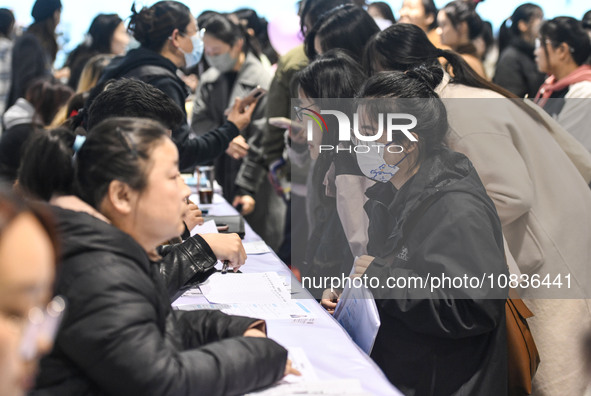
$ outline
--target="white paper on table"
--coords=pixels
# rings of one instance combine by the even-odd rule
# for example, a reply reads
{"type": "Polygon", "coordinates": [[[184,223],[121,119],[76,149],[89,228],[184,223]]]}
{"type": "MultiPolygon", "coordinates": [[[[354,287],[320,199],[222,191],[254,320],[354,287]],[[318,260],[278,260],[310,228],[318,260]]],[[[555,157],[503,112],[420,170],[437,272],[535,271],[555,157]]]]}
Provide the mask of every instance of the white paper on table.
{"type": "Polygon", "coordinates": [[[262,240],[260,241],[255,241],[243,243],[243,245],[247,255],[251,255],[262,254],[271,252],[271,251],[267,244],[262,240]]]}
{"type": "Polygon", "coordinates": [[[294,383],[279,384],[263,391],[249,394],[247,395],[274,396],[299,395],[314,395],[337,396],[343,395],[352,396],[369,396],[369,393],[364,392],[358,379],[342,379],[338,380],[314,381],[306,381],[294,383]]]}
{"type": "Polygon", "coordinates": [[[204,234],[219,233],[216,224],[214,220],[209,220],[200,225],[195,226],[190,232],[190,235],[193,236],[196,234],[204,234]]]}
{"type": "Polygon", "coordinates": [[[365,352],[369,355],[374,343],[381,323],[374,298],[370,291],[365,286],[361,287],[346,287],[341,295],[333,316],[345,329],[357,345],[365,352]]]}
{"type": "Polygon", "coordinates": [[[227,304],[238,303],[286,303],[291,301],[290,294],[281,277],[275,272],[253,273],[229,273],[226,274],[216,273],[212,275],[203,283],[199,286],[203,294],[210,303],[223,303],[227,304]]]}

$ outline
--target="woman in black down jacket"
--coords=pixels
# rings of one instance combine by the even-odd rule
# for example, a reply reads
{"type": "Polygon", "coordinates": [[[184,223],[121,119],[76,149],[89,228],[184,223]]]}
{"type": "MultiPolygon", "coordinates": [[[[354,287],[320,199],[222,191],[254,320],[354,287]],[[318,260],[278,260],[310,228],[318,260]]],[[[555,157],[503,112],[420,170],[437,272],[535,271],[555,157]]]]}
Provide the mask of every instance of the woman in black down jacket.
{"type": "Polygon", "coordinates": [[[438,67],[432,71],[423,68],[417,71],[380,73],[370,78],[361,89],[361,100],[358,109],[360,134],[374,135],[378,127],[378,114],[405,113],[416,116],[417,125],[410,130],[417,142],[399,132],[370,143],[358,142],[371,148],[367,154],[356,154],[362,173],[379,182],[365,191],[369,200],[364,206],[370,220],[368,254],[356,260],[353,276],[367,279],[377,303],[381,324],[371,355],[393,384],[407,395],[507,395],[507,355],[505,313],[506,291],[485,284],[480,288],[465,288],[454,282],[457,288],[431,287],[430,279],[471,277],[482,279],[483,275],[506,274],[501,226],[495,209],[470,161],[463,155],[444,148],[442,141],[448,127],[445,108],[432,89],[435,73],[442,73],[438,67]],[[421,280],[414,287],[412,278],[421,280]],[[400,283],[389,284],[396,278],[400,283]],[[420,282],[427,282],[423,289],[420,282]]]}
{"type": "Polygon", "coordinates": [[[147,253],[162,241],[179,234],[183,227],[181,218],[188,205],[184,202],[189,193],[178,172],[178,152],[161,125],[149,120],[113,117],[93,129],[75,159],[80,197],[95,210],[93,214],[54,208],[63,244],[62,263],[55,290],[68,300],[68,312],[59,331],[53,351],[42,361],[34,395],[75,395],[98,394],[133,395],[236,395],[272,384],[290,370],[285,349],[265,336],[265,322],[249,318],[228,316],[216,311],[173,312],[159,269],[159,262],[150,261],[147,253]]]}

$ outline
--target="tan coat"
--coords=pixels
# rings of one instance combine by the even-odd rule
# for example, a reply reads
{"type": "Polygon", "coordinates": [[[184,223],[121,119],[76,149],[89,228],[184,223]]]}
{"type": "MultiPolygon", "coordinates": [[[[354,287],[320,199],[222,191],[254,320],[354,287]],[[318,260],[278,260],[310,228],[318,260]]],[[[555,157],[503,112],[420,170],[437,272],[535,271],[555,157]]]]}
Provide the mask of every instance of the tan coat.
{"type": "MultiPolygon", "coordinates": [[[[544,276],[550,274],[552,282],[557,275],[571,274],[570,296],[589,296],[591,256],[591,192],[588,186],[588,174],[583,178],[578,170],[588,173],[588,160],[562,130],[550,132],[526,114],[513,103],[492,91],[449,83],[448,75],[436,90],[444,98],[451,130],[446,140],[451,149],[464,153],[473,162],[489,195],[495,203],[501,221],[509,252],[523,274],[544,276]],[[572,159],[582,162],[576,167],[558,144],[558,140],[577,153],[572,159]],[[553,139],[553,134],[558,134],[560,139],[553,139]],[[450,100],[446,98],[471,98],[450,100]]],[[[541,356],[541,364],[534,381],[534,395],[578,395],[583,393],[586,384],[581,345],[581,336],[591,325],[591,310],[587,301],[581,299],[561,300],[539,299],[558,294],[529,287],[522,295],[536,316],[529,321],[541,356]]]]}

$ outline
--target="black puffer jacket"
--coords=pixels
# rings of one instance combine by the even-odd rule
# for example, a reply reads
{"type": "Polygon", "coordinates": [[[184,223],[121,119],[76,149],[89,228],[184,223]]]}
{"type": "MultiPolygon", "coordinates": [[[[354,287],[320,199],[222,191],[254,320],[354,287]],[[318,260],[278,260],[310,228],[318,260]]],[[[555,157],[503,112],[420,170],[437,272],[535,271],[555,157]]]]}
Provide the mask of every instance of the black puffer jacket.
{"type": "MultiPolygon", "coordinates": [[[[123,57],[115,58],[104,71],[98,85],[111,79],[132,78],[140,80],[156,87],[169,96],[181,109],[186,116],[185,101],[189,93],[187,86],[176,74],[177,68],[171,61],[154,51],[140,48],[131,51],[123,57]]],[[[239,134],[237,127],[230,121],[226,121],[224,124],[208,133],[193,139],[188,138],[191,130],[186,122],[178,128],[172,131],[172,137],[179,150],[179,168],[183,171],[193,171],[195,165],[208,163],[224,152],[231,140],[239,134]]]]}
{"type": "MultiPolygon", "coordinates": [[[[370,220],[368,254],[377,257],[368,267],[366,276],[379,278],[383,286],[388,277],[407,278],[415,276],[423,279],[437,277],[444,273],[449,277],[475,276],[481,279],[483,274],[506,274],[501,226],[495,209],[470,161],[461,154],[443,150],[425,160],[416,174],[397,192],[391,183],[378,183],[365,193],[371,199],[364,205],[370,220]]],[[[377,287],[373,289],[382,323],[371,355],[395,386],[407,395],[507,395],[507,355],[505,309],[506,290],[484,286],[480,289],[465,291],[437,288],[431,293],[430,288],[404,287],[399,288],[377,287]]]]}
{"type": "Polygon", "coordinates": [[[34,395],[236,395],[271,384],[282,377],[287,356],[286,350],[270,339],[239,337],[255,320],[250,318],[228,316],[216,311],[173,312],[159,270],[158,263],[150,263],[144,250],[128,235],[114,227],[85,213],[55,208],[58,228],[63,240],[63,259],[56,287],[58,293],[65,296],[68,302],[67,314],[59,331],[53,351],[41,361],[39,374],[34,395]]]}
{"type": "Polygon", "coordinates": [[[544,81],[546,75],[538,71],[534,56],[534,46],[526,42],[520,38],[514,38],[506,49],[501,53],[497,64],[493,82],[522,98],[527,94],[529,98],[533,98],[544,81]]]}

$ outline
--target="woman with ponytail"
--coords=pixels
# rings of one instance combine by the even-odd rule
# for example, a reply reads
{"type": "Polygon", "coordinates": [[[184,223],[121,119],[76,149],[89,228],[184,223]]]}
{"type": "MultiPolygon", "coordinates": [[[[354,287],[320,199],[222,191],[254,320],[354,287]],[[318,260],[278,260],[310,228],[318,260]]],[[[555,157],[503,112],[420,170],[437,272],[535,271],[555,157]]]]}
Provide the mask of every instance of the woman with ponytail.
{"type": "Polygon", "coordinates": [[[589,125],[591,121],[589,110],[591,95],[591,66],[587,62],[591,55],[591,39],[582,26],[581,22],[571,17],[558,17],[544,23],[540,29],[540,35],[536,42],[535,59],[539,70],[549,75],[536,95],[536,102],[540,105],[591,152],[591,135],[589,131],[589,125]]]}
{"type": "Polygon", "coordinates": [[[421,279],[470,276],[481,278],[483,274],[506,275],[501,224],[492,201],[488,196],[472,164],[464,155],[449,150],[444,144],[448,126],[445,107],[432,88],[443,74],[441,68],[432,66],[405,72],[385,72],[374,75],[360,88],[358,109],[360,134],[374,136],[382,113],[409,113],[415,115],[417,123],[411,132],[417,142],[412,142],[402,133],[392,134],[391,138],[383,134],[377,141],[358,143],[357,161],[362,173],[378,182],[365,192],[369,200],[364,207],[369,219],[367,254],[355,260],[354,277],[367,277],[378,308],[381,323],[371,355],[392,383],[405,395],[507,395],[507,353],[504,305],[507,291],[486,286],[477,291],[467,289],[437,288],[430,292],[412,285],[410,279],[421,279]],[[384,287],[382,281],[397,279],[397,288],[384,287]],[[380,279],[381,287],[373,282],[380,279]]]}
{"type": "Polygon", "coordinates": [[[456,53],[435,49],[421,30],[411,25],[395,25],[381,32],[370,41],[366,50],[365,63],[370,72],[389,70],[406,71],[421,67],[439,66],[438,58],[444,56],[453,72],[453,78],[447,73],[440,74],[435,91],[444,99],[450,127],[444,139],[451,149],[465,154],[474,165],[500,217],[506,242],[505,253],[510,264],[514,262],[523,274],[554,278],[559,274],[569,273],[578,280],[568,291],[569,300],[547,299],[550,291],[530,287],[521,290],[522,295],[535,315],[529,321],[542,361],[534,379],[534,393],[542,395],[581,394],[584,382],[583,361],[580,351],[579,337],[591,324],[591,313],[585,301],[577,298],[589,297],[588,264],[591,260],[591,246],[587,238],[591,233],[591,192],[587,185],[591,180],[589,153],[567,132],[539,108],[522,101],[508,100],[515,96],[501,88],[478,77],[456,53]],[[570,160],[561,148],[569,150],[570,160]]]}
{"type": "Polygon", "coordinates": [[[474,9],[475,5],[463,0],[456,0],[449,3],[439,11],[437,18],[438,25],[437,29],[441,38],[441,44],[449,47],[461,55],[468,65],[481,77],[487,78],[483,65],[479,57],[475,46],[472,41],[480,36],[483,30],[484,26],[483,22],[474,9]]]}
{"type": "Polygon", "coordinates": [[[538,71],[534,58],[534,45],[543,17],[543,10],[538,6],[531,3],[525,3],[516,8],[511,17],[504,21],[499,32],[499,52],[500,56],[497,64],[493,82],[506,89],[521,98],[526,97],[533,98],[537,92],[544,79],[544,74],[538,71]]]}

